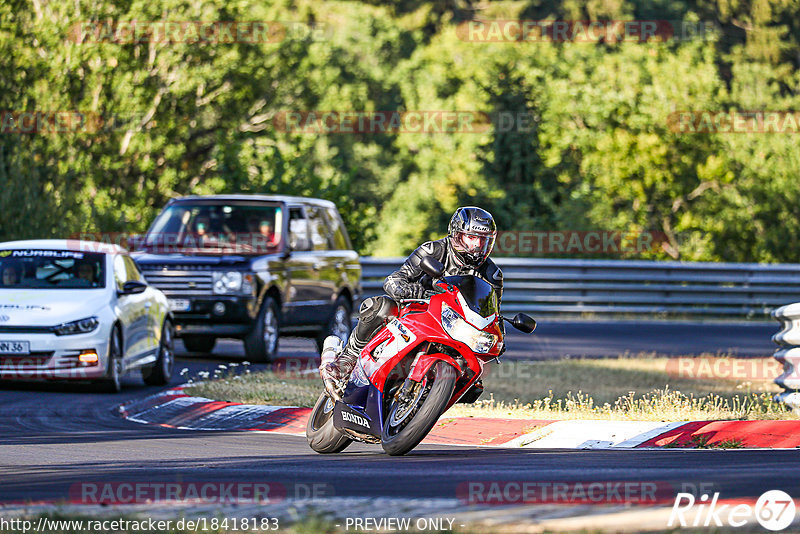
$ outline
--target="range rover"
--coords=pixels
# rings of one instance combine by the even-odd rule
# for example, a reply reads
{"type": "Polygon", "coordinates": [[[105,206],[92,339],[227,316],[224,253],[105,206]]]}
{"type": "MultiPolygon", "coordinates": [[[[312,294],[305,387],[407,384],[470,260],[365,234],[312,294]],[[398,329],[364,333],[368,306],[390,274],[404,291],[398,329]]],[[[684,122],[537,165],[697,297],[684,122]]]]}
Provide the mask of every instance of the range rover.
{"type": "Polygon", "coordinates": [[[353,250],[344,224],[334,204],[320,199],[282,196],[239,195],[185,196],[171,200],[155,220],[146,234],[136,240],[134,257],[148,283],[166,293],[175,324],[175,332],[190,352],[211,353],[218,338],[243,339],[247,358],[256,361],[271,361],[277,354],[280,334],[314,338],[320,350],[325,336],[335,335],[345,341],[350,332],[353,307],[361,297],[361,268],[358,254],[353,250]]]}

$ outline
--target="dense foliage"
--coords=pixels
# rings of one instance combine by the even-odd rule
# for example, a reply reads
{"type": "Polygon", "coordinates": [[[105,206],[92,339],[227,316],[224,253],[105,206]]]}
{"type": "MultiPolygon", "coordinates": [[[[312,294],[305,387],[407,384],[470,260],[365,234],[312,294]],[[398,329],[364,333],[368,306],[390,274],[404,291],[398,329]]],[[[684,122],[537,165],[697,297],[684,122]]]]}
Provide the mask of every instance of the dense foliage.
{"type": "Polygon", "coordinates": [[[358,249],[365,254],[396,255],[406,253],[424,239],[442,235],[450,212],[459,204],[475,203],[493,210],[503,230],[522,230],[660,232],[665,245],[643,257],[733,261],[800,261],[800,133],[685,133],[670,126],[672,113],[689,110],[800,111],[800,0],[645,0],[449,2],[398,1],[389,6],[377,1],[245,0],[74,0],[7,0],[0,4],[0,110],[5,110],[0,135],[0,239],[60,236],[79,231],[143,231],[170,196],[221,192],[269,192],[321,196],[338,203],[358,249]],[[280,119],[287,111],[370,111],[451,110],[533,117],[527,128],[431,133],[381,132],[323,133],[287,128],[280,119]],[[647,42],[476,42],[465,39],[460,25],[469,20],[550,19],[568,20],[670,20],[676,29],[705,28],[700,32],[647,42]],[[277,39],[214,43],[193,40],[118,42],[83,30],[107,21],[284,21],[277,39]],[[88,127],[29,133],[15,129],[14,113],[72,111],[96,118],[88,127]]]}

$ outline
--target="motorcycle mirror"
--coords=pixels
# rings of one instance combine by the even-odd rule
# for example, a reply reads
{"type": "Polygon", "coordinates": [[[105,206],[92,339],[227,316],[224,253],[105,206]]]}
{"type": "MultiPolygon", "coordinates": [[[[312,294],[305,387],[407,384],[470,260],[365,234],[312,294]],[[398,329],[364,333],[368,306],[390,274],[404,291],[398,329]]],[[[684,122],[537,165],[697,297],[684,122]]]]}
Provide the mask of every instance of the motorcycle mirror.
{"type": "Polygon", "coordinates": [[[444,265],[439,261],[434,258],[428,257],[424,257],[420,264],[420,267],[423,271],[434,279],[438,279],[443,275],[444,271],[444,265]]]}
{"type": "Polygon", "coordinates": [[[524,333],[532,333],[536,328],[537,324],[535,320],[531,317],[527,315],[522,313],[518,313],[511,322],[512,326],[518,330],[524,333]]]}

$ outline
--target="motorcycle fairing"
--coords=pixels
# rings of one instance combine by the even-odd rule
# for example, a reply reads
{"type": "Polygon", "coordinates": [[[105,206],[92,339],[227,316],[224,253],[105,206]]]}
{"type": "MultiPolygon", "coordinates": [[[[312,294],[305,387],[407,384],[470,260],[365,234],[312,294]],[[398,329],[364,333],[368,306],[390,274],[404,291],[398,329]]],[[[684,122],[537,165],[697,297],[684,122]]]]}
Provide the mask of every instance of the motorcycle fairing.
{"type": "Polygon", "coordinates": [[[334,427],[343,431],[349,430],[348,434],[365,441],[374,441],[369,437],[380,438],[382,429],[382,403],[383,395],[372,385],[353,388],[348,395],[349,386],[342,401],[337,401],[334,408],[334,427]]]}

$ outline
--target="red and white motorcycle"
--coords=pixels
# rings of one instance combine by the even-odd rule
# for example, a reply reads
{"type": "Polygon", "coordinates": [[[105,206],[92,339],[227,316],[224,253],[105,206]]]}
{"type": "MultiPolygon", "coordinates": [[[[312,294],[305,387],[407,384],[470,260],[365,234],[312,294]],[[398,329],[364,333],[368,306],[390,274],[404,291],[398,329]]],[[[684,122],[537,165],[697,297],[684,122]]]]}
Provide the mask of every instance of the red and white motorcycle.
{"type": "MultiPolygon", "coordinates": [[[[340,386],[341,400],[332,400],[326,392],[320,396],[307,423],[306,436],[312,449],[321,453],[339,453],[353,441],[379,443],[389,455],[402,455],[413,449],[424,439],[440,416],[472,387],[481,376],[486,363],[499,357],[504,341],[500,322],[505,320],[521,332],[532,333],[536,326],[535,320],[524,314],[517,314],[511,321],[500,315],[497,291],[489,283],[475,276],[452,276],[441,278],[444,268],[440,262],[427,257],[421,264],[422,269],[435,280],[434,285],[442,292],[429,298],[399,301],[399,314],[378,331],[362,351],[348,382],[340,386]]],[[[342,350],[341,340],[331,337],[326,340],[322,365],[342,350]]]]}

